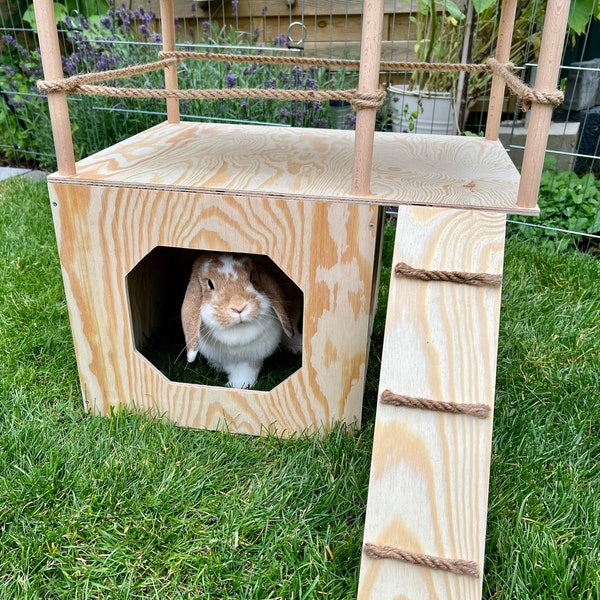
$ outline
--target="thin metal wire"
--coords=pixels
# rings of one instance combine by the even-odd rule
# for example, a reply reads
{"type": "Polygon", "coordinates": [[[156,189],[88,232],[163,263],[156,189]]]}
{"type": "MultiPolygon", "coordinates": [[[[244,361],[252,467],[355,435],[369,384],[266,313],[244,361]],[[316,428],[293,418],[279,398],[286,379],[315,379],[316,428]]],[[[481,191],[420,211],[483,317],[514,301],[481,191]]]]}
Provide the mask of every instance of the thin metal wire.
{"type": "Polygon", "coordinates": [[[512,224],[552,231],[573,235],[582,236],[593,239],[597,239],[600,240],[600,235],[593,234],[565,229],[547,226],[536,223],[527,222],[523,221],[515,221],[507,218],[507,222],[512,224]]]}

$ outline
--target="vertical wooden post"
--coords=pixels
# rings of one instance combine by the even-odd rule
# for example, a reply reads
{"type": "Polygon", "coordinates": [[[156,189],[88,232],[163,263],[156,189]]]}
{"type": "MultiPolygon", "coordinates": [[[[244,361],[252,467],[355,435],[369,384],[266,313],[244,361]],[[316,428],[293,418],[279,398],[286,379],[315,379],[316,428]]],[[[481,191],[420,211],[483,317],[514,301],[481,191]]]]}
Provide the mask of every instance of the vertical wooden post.
{"type": "MultiPolygon", "coordinates": [[[[48,80],[58,80],[63,78],[62,62],[53,4],[52,0],[35,0],[34,5],[44,76],[48,80]]],[[[73,145],[66,92],[48,94],[48,102],[58,170],[61,175],[72,176],[76,174],[73,145]]]]}
{"type": "MultiPolygon", "coordinates": [[[[176,49],[175,42],[175,30],[174,19],[173,0],[160,0],[160,6],[161,26],[164,51],[173,51],[176,49]]],[[[179,100],[175,98],[170,98],[166,100],[167,106],[167,114],[168,122],[172,124],[178,124],[180,120],[179,100]]],[[[178,90],[177,69],[177,65],[174,64],[165,68],[165,87],[169,90],[178,90]]]]}
{"type": "MultiPolygon", "coordinates": [[[[360,69],[358,90],[362,93],[369,93],[376,92],[379,86],[379,75],[384,9],[383,0],[365,0],[363,6],[363,14],[361,44],[360,69]]],[[[354,150],[354,161],[352,181],[352,196],[366,196],[370,194],[370,182],[372,162],[375,123],[377,108],[357,110],[354,150]]]]}
{"type": "MultiPolygon", "coordinates": [[[[502,4],[495,58],[501,63],[509,62],[516,10],[517,0],[504,0],[502,4]]],[[[485,137],[489,140],[497,140],[498,137],[504,99],[505,87],[505,83],[503,79],[495,74],[492,79],[485,137]]]]}
{"type": "MultiPolygon", "coordinates": [[[[524,208],[532,208],[536,206],[540,180],[543,167],[544,156],[553,109],[553,105],[544,105],[534,103],[531,110],[523,158],[520,184],[518,193],[517,206],[524,208]]],[[[558,79],[570,4],[569,0],[548,0],[538,64],[534,87],[541,92],[550,92],[555,91],[558,79]]]]}

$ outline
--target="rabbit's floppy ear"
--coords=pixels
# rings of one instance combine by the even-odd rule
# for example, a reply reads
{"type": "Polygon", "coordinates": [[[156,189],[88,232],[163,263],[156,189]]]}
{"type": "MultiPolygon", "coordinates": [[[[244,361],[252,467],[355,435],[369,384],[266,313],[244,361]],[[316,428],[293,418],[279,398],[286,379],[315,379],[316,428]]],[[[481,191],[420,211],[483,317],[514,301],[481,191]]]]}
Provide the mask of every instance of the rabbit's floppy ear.
{"type": "Polygon", "coordinates": [[[193,265],[191,276],[187,288],[181,310],[181,319],[186,343],[187,357],[188,362],[194,362],[199,348],[199,332],[201,323],[200,310],[202,303],[202,287],[199,279],[200,259],[196,259],[193,265]]]}
{"type": "Polygon", "coordinates": [[[295,334],[293,324],[288,309],[288,303],[277,281],[266,269],[262,264],[259,273],[259,279],[262,290],[270,300],[274,311],[280,322],[284,331],[288,337],[292,338],[295,334]]]}

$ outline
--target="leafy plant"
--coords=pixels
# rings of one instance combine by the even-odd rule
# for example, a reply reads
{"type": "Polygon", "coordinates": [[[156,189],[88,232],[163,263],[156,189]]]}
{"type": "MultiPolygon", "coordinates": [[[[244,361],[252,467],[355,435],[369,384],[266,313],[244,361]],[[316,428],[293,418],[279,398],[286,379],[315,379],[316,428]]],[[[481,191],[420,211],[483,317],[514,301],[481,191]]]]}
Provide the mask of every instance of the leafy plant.
{"type": "MultiPolygon", "coordinates": [[[[443,0],[440,8],[435,0],[419,0],[415,15],[410,15],[410,21],[415,24],[417,32],[417,42],[414,47],[417,62],[425,62],[454,63],[459,61],[459,54],[462,43],[462,30],[461,23],[465,20],[465,15],[453,0],[443,0]]],[[[435,72],[414,71],[409,83],[410,90],[416,88],[425,91],[450,91],[456,79],[456,74],[447,72],[435,72]]]]}
{"type": "MultiPolygon", "coordinates": [[[[556,169],[556,160],[552,156],[546,160],[546,167],[542,175],[538,202],[540,209],[540,214],[538,223],[544,227],[519,227],[518,232],[522,237],[556,241],[562,230],[592,234],[600,234],[600,183],[591,172],[580,177],[573,172],[556,169]]],[[[583,236],[579,235],[572,235],[566,238],[570,243],[582,242],[583,236]]],[[[512,220],[537,224],[530,218],[514,217],[512,220]]],[[[562,235],[560,239],[565,239],[562,235]]]]}
{"type": "MultiPolygon", "coordinates": [[[[97,3],[80,4],[81,12],[70,13],[70,3],[57,3],[57,19],[60,23],[64,76],[117,68],[156,60],[160,36],[157,32],[156,14],[142,7],[132,10],[123,3],[118,6],[111,0],[104,15],[90,13],[97,3]]],[[[38,50],[30,51],[12,36],[5,35],[0,46],[0,60],[4,68],[0,77],[0,91],[13,95],[7,101],[8,115],[0,124],[0,138],[14,140],[10,146],[4,146],[5,155],[8,160],[24,153],[36,159],[42,166],[51,169],[55,166],[50,123],[45,100],[37,93],[35,82],[43,77],[38,50]],[[28,93],[27,107],[19,100],[22,93],[28,93]],[[30,126],[33,118],[37,121],[35,130],[30,126]]],[[[338,70],[330,72],[327,68],[308,67],[281,68],[271,65],[206,61],[183,61],[179,68],[179,84],[181,88],[231,88],[235,87],[315,90],[348,88],[356,86],[356,74],[338,70]]],[[[77,159],[106,147],[164,120],[165,111],[164,102],[152,100],[70,96],[69,106],[77,159]]],[[[267,100],[211,100],[207,101],[181,101],[181,112],[185,118],[212,121],[233,121],[322,128],[336,126],[328,104],[320,102],[290,102],[267,100]]],[[[247,53],[263,52],[264,48],[259,44],[260,30],[245,32],[206,21],[202,24],[203,34],[202,45],[217,50],[221,47],[247,53]]],[[[160,89],[164,84],[162,72],[152,72],[117,84],[160,89]]],[[[286,46],[287,38],[279,35],[270,45],[271,51],[286,46]]],[[[353,128],[354,115],[349,115],[344,127],[353,128]]],[[[26,17],[33,22],[33,12],[26,17]]]]}
{"type": "Polygon", "coordinates": [[[584,33],[591,19],[600,19],[600,3],[596,0],[572,0],[568,21],[569,33],[572,39],[576,36],[584,33]]]}

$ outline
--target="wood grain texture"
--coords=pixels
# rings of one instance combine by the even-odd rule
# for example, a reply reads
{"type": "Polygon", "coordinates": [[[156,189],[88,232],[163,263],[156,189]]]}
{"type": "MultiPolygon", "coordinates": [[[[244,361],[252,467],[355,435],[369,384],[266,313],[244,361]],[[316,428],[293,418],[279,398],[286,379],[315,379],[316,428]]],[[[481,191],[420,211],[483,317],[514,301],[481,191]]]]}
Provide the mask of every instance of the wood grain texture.
{"type": "Polygon", "coordinates": [[[145,189],[167,189],[253,196],[375,203],[383,205],[417,204],[537,214],[537,208],[523,209],[516,207],[519,174],[500,143],[472,137],[385,133],[375,133],[370,196],[351,196],[354,132],[350,131],[212,124],[184,123],[173,125],[163,123],[77,163],[76,179],[51,176],[52,181],[76,181],[99,185],[122,185],[145,189]]]}
{"type": "MultiPolygon", "coordinates": [[[[379,87],[379,73],[382,37],[384,4],[383,0],[365,0],[361,44],[360,68],[358,90],[362,94],[369,94],[376,93],[379,87]]],[[[354,152],[352,175],[352,196],[363,196],[370,195],[375,125],[377,108],[366,108],[356,112],[354,152]]]]}
{"type": "MultiPolygon", "coordinates": [[[[550,105],[534,104],[532,106],[522,164],[522,171],[523,175],[518,194],[518,206],[526,208],[532,206],[536,201],[540,183],[551,120],[554,108],[550,105]]],[[[547,4],[545,21],[534,87],[543,92],[552,92],[556,90],[560,71],[560,66],[567,25],[569,10],[571,3],[567,0],[549,0],[547,4]]]]}
{"type": "MultiPolygon", "coordinates": [[[[498,26],[498,30],[495,54],[494,58],[500,62],[505,63],[509,61],[516,13],[517,0],[503,0],[501,7],[500,21],[498,26]]],[[[489,104],[485,135],[488,140],[498,140],[499,129],[504,105],[505,88],[506,87],[504,79],[494,73],[491,84],[489,104]]]]}
{"type": "Polygon", "coordinates": [[[228,431],[255,434],[271,431],[283,436],[308,429],[328,428],[335,421],[360,422],[365,370],[378,210],[375,206],[296,201],[83,185],[49,183],[66,295],[83,395],[89,409],[102,414],[121,403],[166,416],[184,426],[214,429],[227,425],[228,431]],[[244,252],[269,255],[304,291],[304,343],[302,368],[269,393],[170,382],[137,350],[133,330],[156,319],[152,296],[161,284],[132,281],[134,285],[148,285],[138,293],[128,295],[126,277],[154,247],[244,252]],[[137,319],[130,318],[132,305],[145,312],[137,319]]]}
{"type": "MultiPolygon", "coordinates": [[[[444,558],[474,561],[479,565],[480,577],[463,576],[392,560],[373,560],[363,555],[358,600],[443,599],[477,600],[481,594],[492,420],[378,404],[364,538],[365,543],[396,547],[402,550],[444,558]]],[[[387,388],[398,394],[444,401],[493,405],[501,291],[499,287],[477,287],[445,282],[430,282],[392,277],[388,307],[380,383],[380,394],[387,388]]],[[[400,207],[393,263],[403,261],[417,268],[502,274],[505,221],[503,214],[419,207],[400,207]]]]}
{"type": "MultiPolygon", "coordinates": [[[[176,48],[176,38],[173,8],[174,6],[172,0],[160,0],[161,29],[164,51],[174,51],[176,48]]],[[[179,101],[173,97],[166,100],[168,120],[171,123],[179,123],[180,119],[180,110],[179,101]]],[[[171,90],[175,90],[178,88],[177,65],[170,65],[165,68],[165,88],[171,90]]]]}
{"type": "MultiPolygon", "coordinates": [[[[58,80],[63,79],[63,73],[61,52],[57,29],[55,24],[54,5],[52,0],[37,0],[34,5],[36,20],[38,24],[38,32],[44,75],[47,80],[58,80]]],[[[66,93],[59,93],[48,96],[48,104],[57,163],[60,173],[66,176],[71,176],[75,174],[75,160],[68,106],[66,93]]]]}

